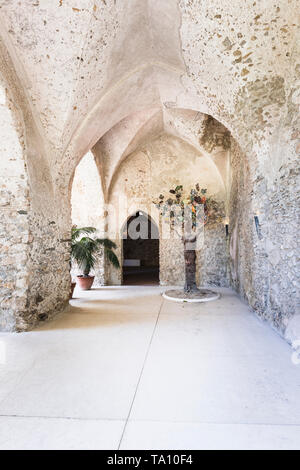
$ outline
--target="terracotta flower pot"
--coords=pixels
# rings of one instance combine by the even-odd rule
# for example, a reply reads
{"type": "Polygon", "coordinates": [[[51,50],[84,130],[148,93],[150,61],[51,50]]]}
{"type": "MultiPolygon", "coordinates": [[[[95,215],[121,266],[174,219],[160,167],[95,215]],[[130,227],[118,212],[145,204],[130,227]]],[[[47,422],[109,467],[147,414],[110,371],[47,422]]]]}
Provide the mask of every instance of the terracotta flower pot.
{"type": "Polygon", "coordinates": [[[91,287],[94,281],[94,276],[77,276],[77,281],[79,285],[82,290],[89,290],[91,287]]]}
{"type": "Polygon", "coordinates": [[[71,282],[71,286],[70,299],[72,299],[74,290],[76,285],[76,282],[71,282]]]}

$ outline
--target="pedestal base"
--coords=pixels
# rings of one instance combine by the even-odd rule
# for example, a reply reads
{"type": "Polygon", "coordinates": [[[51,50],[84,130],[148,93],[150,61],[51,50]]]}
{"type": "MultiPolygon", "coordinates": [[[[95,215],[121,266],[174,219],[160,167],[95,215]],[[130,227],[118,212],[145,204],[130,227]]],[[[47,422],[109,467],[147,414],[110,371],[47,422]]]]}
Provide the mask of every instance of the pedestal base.
{"type": "Polygon", "coordinates": [[[162,294],[165,299],[171,300],[177,302],[187,302],[191,303],[202,302],[206,302],[216,300],[220,298],[220,294],[210,290],[206,289],[199,289],[196,291],[189,293],[185,293],[183,289],[172,289],[174,290],[169,290],[162,294]]]}

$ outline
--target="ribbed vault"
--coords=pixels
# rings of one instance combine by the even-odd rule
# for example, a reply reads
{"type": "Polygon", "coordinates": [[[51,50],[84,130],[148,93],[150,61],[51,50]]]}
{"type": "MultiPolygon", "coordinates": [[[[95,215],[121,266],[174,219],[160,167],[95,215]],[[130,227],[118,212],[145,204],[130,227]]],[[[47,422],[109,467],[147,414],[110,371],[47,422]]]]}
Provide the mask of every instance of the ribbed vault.
{"type": "Polygon", "coordinates": [[[14,168],[18,145],[22,151],[24,174],[11,169],[2,176],[1,194],[4,198],[2,220],[16,220],[18,229],[12,234],[6,224],[2,232],[0,254],[6,263],[8,247],[26,243],[23,265],[28,267],[28,279],[16,289],[8,280],[12,273],[13,257],[2,269],[3,286],[0,295],[6,301],[3,329],[28,329],[62,309],[68,299],[71,213],[70,196],[73,174],[82,157],[92,150],[100,173],[104,196],[107,201],[117,180],[132,155],[141,167],[145,166],[148,150],[160,154],[160,145],[165,145],[169,159],[173,147],[183,167],[188,166],[187,155],[197,164],[207,161],[225,199],[229,225],[228,245],[224,237],[224,226],[220,225],[213,244],[206,247],[204,266],[213,266],[248,302],[260,316],[267,319],[290,341],[293,337],[297,285],[294,257],[297,244],[297,157],[300,151],[299,114],[299,0],[232,1],[228,0],[0,0],[0,71],[1,93],[0,114],[3,130],[10,115],[10,131],[16,143],[9,148],[9,139],[3,141],[2,161],[4,169],[14,168]],[[15,194],[27,203],[25,209],[14,202],[15,194]],[[260,236],[253,216],[260,213],[260,236]],[[20,286],[21,292],[16,304],[12,301],[20,286]],[[222,270],[216,262],[222,258],[222,270]]]}
{"type": "Polygon", "coordinates": [[[163,105],[194,109],[213,116],[225,125],[242,144],[249,140],[249,126],[241,120],[240,102],[244,104],[246,95],[249,108],[248,119],[258,121],[250,108],[256,98],[253,94],[253,84],[262,83],[261,96],[267,94],[264,105],[275,111],[269,116],[265,113],[261,127],[278,127],[283,111],[283,105],[291,87],[293,61],[292,57],[296,39],[297,0],[255,2],[248,0],[242,3],[214,0],[209,2],[164,0],[132,0],[127,2],[118,0],[41,0],[1,0],[0,31],[22,86],[26,92],[35,121],[40,129],[47,149],[47,158],[51,161],[53,178],[74,158],[78,161],[102,136],[123,119],[142,110],[163,105]],[[282,88],[274,98],[274,87],[282,88]]]}

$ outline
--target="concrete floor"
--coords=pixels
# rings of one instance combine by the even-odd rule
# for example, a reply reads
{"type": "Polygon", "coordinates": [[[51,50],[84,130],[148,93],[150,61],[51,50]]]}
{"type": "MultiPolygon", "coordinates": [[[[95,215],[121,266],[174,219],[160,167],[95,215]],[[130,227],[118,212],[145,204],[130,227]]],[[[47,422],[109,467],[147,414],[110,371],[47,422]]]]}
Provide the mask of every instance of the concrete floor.
{"type": "Polygon", "coordinates": [[[292,364],[290,347],[271,329],[256,318],[231,290],[221,289],[221,300],[204,304],[180,304],[161,299],[160,287],[103,287],[86,292],[75,291],[76,298],[69,310],[37,330],[23,334],[0,334],[0,449],[203,449],[300,449],[300,367],[292,364]]]}

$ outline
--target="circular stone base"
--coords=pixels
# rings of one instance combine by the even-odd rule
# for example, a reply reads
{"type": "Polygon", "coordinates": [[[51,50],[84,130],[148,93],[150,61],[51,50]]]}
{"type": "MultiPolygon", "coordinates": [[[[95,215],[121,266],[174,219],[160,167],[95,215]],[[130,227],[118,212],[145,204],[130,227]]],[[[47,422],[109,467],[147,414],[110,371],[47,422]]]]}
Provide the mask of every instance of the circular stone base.
{"type": "Polygon", "coordinates": [[[210,290],[204,289],[198,289],[197,291],[189,293],[185,293],[183,289],[172,289],[174,290],[169,290],[162,294],[165,299],[171,300],[177,302],[187,302],[191,303],[202,302],[206,302],[216,300],[220,298],[220,294],[210,290]]]}

